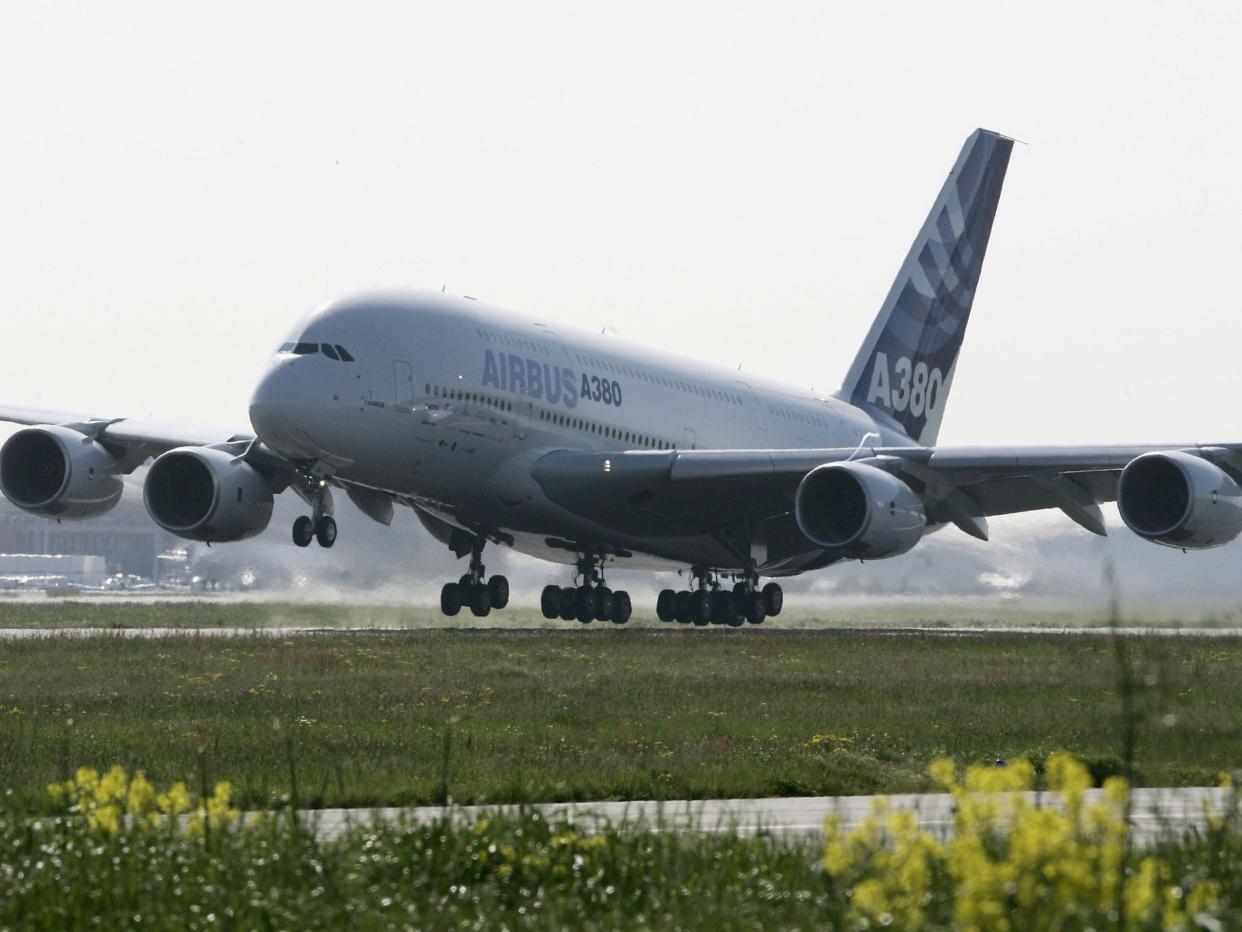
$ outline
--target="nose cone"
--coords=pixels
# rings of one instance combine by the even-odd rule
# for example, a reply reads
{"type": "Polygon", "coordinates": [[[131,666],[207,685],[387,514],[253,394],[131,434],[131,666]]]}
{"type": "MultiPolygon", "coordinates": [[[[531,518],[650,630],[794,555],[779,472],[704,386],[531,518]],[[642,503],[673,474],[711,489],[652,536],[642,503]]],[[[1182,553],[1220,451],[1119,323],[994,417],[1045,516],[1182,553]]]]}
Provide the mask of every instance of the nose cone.
{"type": "Polygon", "coordinates": [[[297,364],[299,359],[277,360],[262,378],[253,392],[249,409],[250,421],[255,432],[266,445],[280,452],[296,453],[298,428],[305,419],[308,399],[302,386],[297,364]]]}

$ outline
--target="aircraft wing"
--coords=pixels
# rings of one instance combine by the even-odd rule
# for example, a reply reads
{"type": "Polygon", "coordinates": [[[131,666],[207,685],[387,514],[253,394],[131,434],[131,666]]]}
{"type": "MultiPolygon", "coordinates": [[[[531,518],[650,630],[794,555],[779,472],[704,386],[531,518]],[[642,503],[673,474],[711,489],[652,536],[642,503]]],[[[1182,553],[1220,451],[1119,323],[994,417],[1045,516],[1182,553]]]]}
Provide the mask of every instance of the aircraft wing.
{"type": "MultiPolygon", "coordinates": [[[[128,473],[147,460],[177,447],[234,444],[246,449],[256,438],[252,431],[230,432],[226,429],[176,424],[152,419],[117,417],[101,417],[93,414],[23,407],[0,407],[0,421],[20,425],[60,425],[73,428],[93,437],[115,456],[121,473],[128,473]]],[[[292,466],[276,454],[259,444],[255,444],[247,452],[247,461],[281,471],[285,469],[292,473],[292,466]]]]}
{"type": "Polygon", "coordinates": [[[826,448],[787,450],[711,450],[607,453],[555,451],[537,460],[532,473],[550,499],[574,513],[624,533],[657,536],[698,532],[728,525],[741,518],[763,520],[791,514],[798,483],[816,466],[859,459],[898,476],[921,496],[930,524],[952,523],[973,536],[987,540],[987,516],[1056,508],[1092,533],[1105,534],[1099,503],[1115,501],[1118,476],[1131,459],[1146,452],[1182,450],[1242,471],[1242,444],[1169,443],[1112,446],[826,448]]]}

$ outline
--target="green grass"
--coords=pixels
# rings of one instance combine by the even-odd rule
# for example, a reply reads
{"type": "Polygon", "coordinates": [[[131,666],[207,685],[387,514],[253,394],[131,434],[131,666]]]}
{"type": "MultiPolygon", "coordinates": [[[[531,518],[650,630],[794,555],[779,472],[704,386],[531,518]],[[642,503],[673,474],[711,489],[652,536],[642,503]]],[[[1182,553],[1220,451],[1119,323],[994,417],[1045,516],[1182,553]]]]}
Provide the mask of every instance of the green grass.
{"type": "MultiPolygon", "coordinates": [[[[1069,751],[1088,761],[1098,777],[1120,769],[1113,651],[1106,639],[1014,634],[950,637],[915,634],[816,633],[763,630],[621,630],[598,628],[534,633],[417,630],[395,634],[133,639],[56,637],[0,642],[0,779],[25,806],[46,805],[42,788],[75,766],[122,763],[162,783],[196,778],[200,747],[212,776],[232,779],[242,807],[265,807],[288,790],[291,750],[306,802],[320,807],[437,802],[444,777],[457,802],[850,794],[928,790],[926,763],[943,754],[964,762],[1069,751]]],[[[1137,780],[1152,785],[1215,784],[1218,773],[1242,765],[1242,643],[1233,639],[1130,638],[1143,685],[1137,780]]],[[[127,606],[131,616],[165,608],[127,606]]]]}
{"type": "Polygon", "coordinates": [[[89,831],[81,819],[35,822],[0,811],[0,840],[6,872],[0,903],[0,927],[17,929],[136,928],[162,929],[249,928],[351,929],[640,928],[735,929],[827,927],[843,914],[843,899],[815,863],[816,852],[806,845],[730,835],[678,835],[625,826],[588,837],[569,823],[543,820],[538,814],[499,816],[474,824],[451,821],[423,826],[395,824],[356,829],[337,840],[321,843],[310,833],[293,829],[283,814],[249,830],[219,830],[205,839],[161,827],[108,834],[89,831]]]}

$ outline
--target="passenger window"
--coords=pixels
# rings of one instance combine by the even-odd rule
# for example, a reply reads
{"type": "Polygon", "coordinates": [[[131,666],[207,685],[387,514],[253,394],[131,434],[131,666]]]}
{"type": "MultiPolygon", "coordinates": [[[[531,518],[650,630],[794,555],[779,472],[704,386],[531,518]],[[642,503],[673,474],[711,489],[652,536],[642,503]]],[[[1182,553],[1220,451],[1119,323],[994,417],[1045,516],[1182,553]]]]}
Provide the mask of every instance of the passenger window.
{"type": "Polygon", "coordinates": [[[340,361],[340,358],[336,351],[331,344],[323,343],[321,346],[322,352],[329,358],[335,361],[340,361]]]}
{"type": "Polygon", "coordinates": [[[345,362],[354,362],[355,360],[353,356],[341,345],[334,345],[337,351],[341,360],[345,362]]]}

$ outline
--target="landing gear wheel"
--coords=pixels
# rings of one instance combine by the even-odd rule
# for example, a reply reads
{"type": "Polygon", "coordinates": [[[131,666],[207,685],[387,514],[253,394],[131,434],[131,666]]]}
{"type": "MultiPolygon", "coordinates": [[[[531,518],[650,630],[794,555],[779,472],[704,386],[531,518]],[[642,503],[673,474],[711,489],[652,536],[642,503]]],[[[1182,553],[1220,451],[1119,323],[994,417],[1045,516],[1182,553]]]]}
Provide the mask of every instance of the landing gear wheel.
{"type": "Polygon", "coordinates": [[[457,615],[463,605],[463,592],[457,584],[451,582],[445,584],[442,588],[440,598],[440,606],[443,614],[450,617],[457,615]]]}
{"type": "Polygon", "coordinates": [[[665,589],[660,592],[657,599],[656,608],[657,617],[663,622],[673,622],[676,618],[676,593],[670,589],[665,589]]]}
{"type": "Polygon", "coordinates": [[[548,585],[542,591],[540,604],[542,613],[545,619],[555,619],[560,616],[561,594],[560,588],[554,585],[548,585]]]}
{"type": "Polygon", "coordinates": [[[712,596],[712,619],[714,624],[732,624],[734,613],[734,598],[731,592],[722,589],[713,591],[712,596]]]}
{"type": "Polygon", "coordinates": [[[675,593],[675,620],[679,623],[686,624],[691,622],[692,618],[692,594],[687,590],[681,590],[675,593]]]}
{"type": "Polygon", "coordinates": [[[321,547],[327,549],[332,547],[336,541],[337,537],[337,525],[334,519],[331,515],[324,515],[320,517],[315,529],[315,536],[318,542],[321,547]]]}
{"type": "Polygon", "coordinates": [[[477,617],[484,617],[489,614],[492,606],[490,593],[488,587],[479,585],[472,588],[470,592],[470,607],[473,614],[477,617]]]}
{"type": "Polygon", "coordinates": [[[300,547],[308,547],[314,538],[315,534],[313,523],[310,517],[304,515],[297,518],[293,524],[292,533],[293,542],[300,547]]]}
{"type": "Polygon", "coordinates": [[[707,590],[700,590],[692,593],[691,606],[693,623],[698,626],[704,626],[710,623],[712,618],[712,599],[711,592],[707,590]]]}
{"type": "Polygon", "coordinates": [[[765,585],[762,590],[762,594],[765,602],[766,614],[773,617],[778,616],[781,612],[783,605],[783,591],[781,586],[776,583],[772,582],[765,585]]]}
{"type": "Polygon", "coordinates": [[[560,590],[560,618],[565,621],[573,621],[577,616],[577,590],[571,587],[565,587],[560,590]]]}
{"type": "Polygon", "coordinates": [[[612,617],[614,602],[614,595],[610,589],[601,585],[593,590],[593,616],[599,620],[608,620],[612,617]]]}
{"type": "Polygon", "coordinates": [[[491,607],[498,610],[505,608],[509,600],[509,584],[506,577],[497,575],[490,578],[487,584],[491,600],[491,607]]]}
{"type": "Polygon", "coordinates": [[[761,592],[756,592],[751,597],[749,609],[746,614],[747,620],[752,624],[758,625],[762,623],[766,616],[766,602],[761,592]]]}
{"type": "Polygon", "coordinates": [[[576,616],[579,622],[586,624],[594,620],[594,591],[587,586],[581,586],[576,591],[575,600],[576,616]]]}
{"type": "Polygon", "coordinates": [[[628,593],[624,591],[613,592],[612,601],[611,621],[615,624],[621,625],[626,623],[630,619],[632,611],[632,605],[630,597],[628,593]]]}

